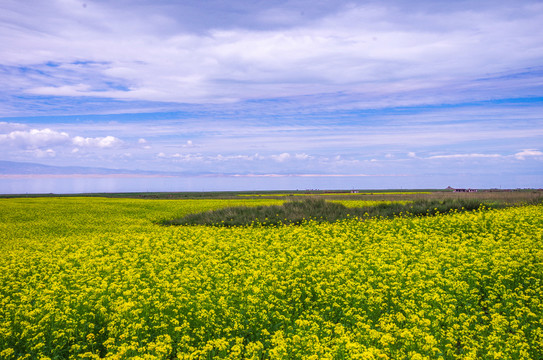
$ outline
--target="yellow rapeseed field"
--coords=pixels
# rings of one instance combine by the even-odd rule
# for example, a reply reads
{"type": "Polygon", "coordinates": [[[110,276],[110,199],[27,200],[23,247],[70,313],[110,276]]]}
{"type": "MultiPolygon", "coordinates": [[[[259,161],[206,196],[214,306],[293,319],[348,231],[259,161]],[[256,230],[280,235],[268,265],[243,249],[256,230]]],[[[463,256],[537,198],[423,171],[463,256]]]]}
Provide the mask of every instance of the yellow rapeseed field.
{"type": "Polygon", "coordinates": [[[308,221],[300,226],[252,227],[159,226],[156,221],[199,211],[235,205],[280,204],[277,200],[262,199],[218,200],[144,200],[140,199],[71,198],[0,199],[0,359],[451,359],[543,359],[543,206],[529,206],[427,217],[360,221],[350,220],[329,224],[308,221]]]}

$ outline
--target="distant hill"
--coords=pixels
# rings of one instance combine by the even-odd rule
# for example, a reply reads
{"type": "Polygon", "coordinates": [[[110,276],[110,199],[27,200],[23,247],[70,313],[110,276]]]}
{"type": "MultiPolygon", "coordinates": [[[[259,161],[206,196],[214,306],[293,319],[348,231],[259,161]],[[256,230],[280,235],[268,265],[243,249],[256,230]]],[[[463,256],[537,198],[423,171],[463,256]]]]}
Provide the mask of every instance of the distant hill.
{"type": "Polygon", "coordinates": [[[162,173],[156,172],[134,170],[114,169],[90,167],[74,166],[54,166],[35,163],[4,161],[0,161],[0,175],[71,175],[75,174],[98,175],[125,174],[157,175],[162,173]]]}

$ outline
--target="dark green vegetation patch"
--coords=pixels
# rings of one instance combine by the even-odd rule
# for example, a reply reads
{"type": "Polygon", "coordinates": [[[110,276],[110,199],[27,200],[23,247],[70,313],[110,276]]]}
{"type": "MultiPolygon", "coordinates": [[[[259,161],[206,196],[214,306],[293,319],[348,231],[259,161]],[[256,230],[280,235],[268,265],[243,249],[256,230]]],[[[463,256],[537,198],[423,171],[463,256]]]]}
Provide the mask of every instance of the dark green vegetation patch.
{"type": "Polygon", "coordinates": [[[371,206],[349,208],[339,203],[326,201],[322,199],[312,198],[308,199],[288,201],[281,205],[249,207],[239,206],[192,214],[176,219],[162,221],[161,225],[200,225],[223,226],[264,226],[284,224],[289,225],[297,225],[309,220],[320,222],[331,222],[351,218],[365,219],[378,217],[385,218],[391,218],[397,216],[428,216],[456,211],[470,211],[478,209],[483,206],[487,208],[501,208],[508,205],[496,203],[483,203],[474,199],[420,200],[405,204],[399,203],[381,203],[371,206]]]}

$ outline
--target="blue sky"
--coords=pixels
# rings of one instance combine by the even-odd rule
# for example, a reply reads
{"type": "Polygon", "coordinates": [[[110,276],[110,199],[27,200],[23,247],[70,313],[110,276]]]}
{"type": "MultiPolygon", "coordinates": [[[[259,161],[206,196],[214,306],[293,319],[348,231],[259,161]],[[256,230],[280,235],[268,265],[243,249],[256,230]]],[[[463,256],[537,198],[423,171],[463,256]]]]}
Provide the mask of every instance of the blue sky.
{"type": "MultiPolygon", "coordinates": [[[[21,1],[3,0],[0,7],[0,161],[10,161],[9,179],[17,175],[18,163],[36,163],[53,166],[80,166],[201,176],[263,178],[279,175],[296,181],[289,184],[281,179],[281,187],[302,187],[309,174],[319,178],[319,187],[325,187],[327,177],[331,188],[428,187],[543,187],[543,1],[288,1],[196,1],[146,0],[125,1],[79,0],[21,1]]],[[[47,175],[41,167],[33,176],[37,179],[47,175]]]]}

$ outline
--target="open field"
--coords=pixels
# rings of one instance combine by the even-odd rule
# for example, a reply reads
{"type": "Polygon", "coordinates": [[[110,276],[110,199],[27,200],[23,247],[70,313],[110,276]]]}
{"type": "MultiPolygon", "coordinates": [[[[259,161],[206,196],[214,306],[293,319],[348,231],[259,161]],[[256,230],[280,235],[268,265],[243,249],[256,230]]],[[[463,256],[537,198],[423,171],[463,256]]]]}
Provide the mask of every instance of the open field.
{"type": "Polygon", "coordinates": [[[379,201],[408,201],[432,199],[436,200],[453,199],[473,199],[514,203],[539,201],[543,200],[543,190],[539,189],[505,190],[481,190],[477,192],[465,193],[431,189],[419,190],[360,190],[357,194],[344,190],[310,190],[282,191],[235,191],[213,192],[152,192],[130,193],[102,193],[61,195],[55,194],[34,194],[0,195],[0,198],[28,198],[51,197],[89,197],[142,199],[171,200],[182,199],[186,200],[193,199],[276,199],[284,200],[291,198],[322,197],[329,200],[379,201]]]}
{"type": "MultiPolygon", "coordinates": [[[[158,200],[90,197],[0,198],[0,359],[338,359],[543,359],[543,206],[539,204],[426,217],[324,223],[306,222],[299,226],[252,227],[159,226],[160,220],[227,206],[281,204],[284,199],[235,197],[220,199],[158,200]]],[[[411,200],[402,194],[342,196],[348,206],[356,206],[356,200],[411,200]]],[[[520,194],[499,193],[499,199],[514,202],[537,200],[540,194],[528,192],[520,194]]],[[[409,196],[483,196],[479,194],[409,194],[409,196]]]]}

